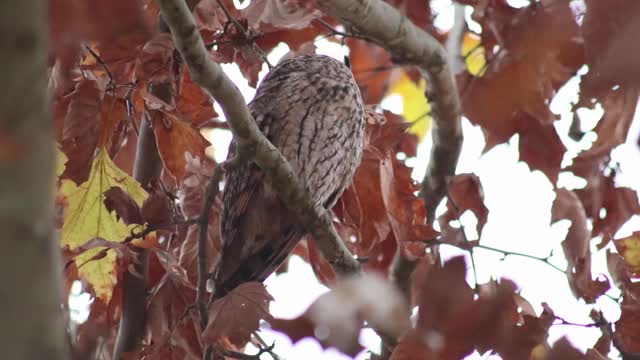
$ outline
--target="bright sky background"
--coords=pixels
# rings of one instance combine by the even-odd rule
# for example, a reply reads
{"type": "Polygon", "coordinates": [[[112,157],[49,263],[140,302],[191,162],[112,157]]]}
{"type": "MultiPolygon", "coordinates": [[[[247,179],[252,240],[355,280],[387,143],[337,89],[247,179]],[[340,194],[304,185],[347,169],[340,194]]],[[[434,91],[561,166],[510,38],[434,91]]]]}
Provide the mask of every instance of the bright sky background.
{"type": "MultiPolygon", "coordinates": [[[[481,157],[484,140],[480,129],[463,118],[464,144],[457,172],[462,173],[472,172],[479,176],[484,189],[486,205],[490,211],[488,221],[483,232],[482,243],[497,248],[546,257],[553,249],[555,254],[550,261],[564,269],[566,265],[560,245],[570,225],[567,219],[550,226],[551,206],[555,196],[552,186],[540,171],[531,172],[526,164],[518,162],[518,136],[513,137],[509,143],[497,146],[481,157]]],[[[477,248],[474,252],[479,283],[486,282],[492,278],[505,277],[514,280],[520,287],[521,293],[540,314],[542,302],[547,302],[557,315],[571,322],[585,324],[593,322],[588,317],[591,307],[575,299],[569,289],[565,275],[540,262],[519,257],[509,257],[501,261],[502,255],[477,248]]],[[[289,272],[278,276],[271,276],[266,282],[268,290],[276,299],[271,306],[271,313],[277,317],[292,318],[302,313],[327,288],[318,283],[309,265],[295,256],[289,263],[289,272]]],[[[276,342],[274,352],[285,359],[351,359],[334,350],[323,351],[314,340],[304,339],[293,346],[287,336],[266,330],[260,333],[268,343],[276,342]]],[[[640,133],[640,119],[636,116],[627,143],[613,151],[613,160],[619,162],[621,170],[616,183],[640,191],[640,152],[635,142],[640,133]]],[[[552,100],[551,109],[562,117],[555,125],[562,140],[572,155],[588,147],[588,140],[577,143],[567,136],[572,117],[570,102],[577,100],[578,79],[572,79],[552,100]]],[[[574,345],[585,350],[594,344],[600,333],[598,329],[570,326],[551,326],[550,343],[566,335],[574,345]]],[[[438,14],[435,25],[442,29],[449,29],[453,23],[453,8],[450,0],[431,0],[433,11],[438,14]]],[[[414,167],[413,177],[420,181],[427,166],[431,143],[429,134],[418,150],[418,158],[409,160],[409,165],[414,167]]],[[[215,129],[211,134],[216,161],[224,161],[231,133],[215,129]]],[[[238,86],[247,100],[252,99],[256,89],[249,87],[235,65],[223,65],[224,70],[238,86]]],[[[341,60],[348,50],[337,44],[322,40],[317,42],[318,52],[341,60]]],[[[603,311],[607,320],[614,321],[619,317],[619,306],[611,299],[602,296],[595,307],[603,311]]],[[[74,289],[69,306],[81,318],[88,303],[87,295],[80,295],[80,289],[74,289]]],[[[602,110],[580,110],[584,129],[591,129],[602,114],[602,110]]],[[[593,274],[606,273],[605,250],[597,252],[594,241],[593,274]]],[[[561,173],[558,187],[581,188],[586,184],[585,180],[561,173]]],[[[462,218],[469,239],[476,239],[475,220],[472,214],[465,214],[462,218]]],[[[640,229],[640,217],[636,216],[618,233],[618,237],[630,235],[632,231],[640,229]]],[[[371,331],[363,331],[360,343],[377,350],[377,338],[371,331]]],[[[397,98],[388,98],[383,103],[383,108],[398,113],[402,112],[402,102],[397,98]]],[[[282,43],[268,57],[273,64],[289,50],[282,43]]],[[[443,245],[441,250],[445,258],[466,253],[443,245]]],[[[467,359],[499,359],[499,357],[474,354],[467,359]]],[[[510,5],[526,6],[529,0],[509,0],[510,5]]],[[[480,31],[479,25],[471,23],[471,30],[480,31]]],[[[591,141],[596,139],[595,133],[584,136],[591,141]]],[[[266,74],[268,68],[264,65],[260,78],[266,74]]],[[[473,282],[470,268],[468,281],[473,282]]],[[[365,359],[367,354],[361,354],[358,359],[365,359]]],[[[617,289],[609,293],[617,297],[617,289]]],[[[222,114],[218,106],[217,113],[222,114]]]]}

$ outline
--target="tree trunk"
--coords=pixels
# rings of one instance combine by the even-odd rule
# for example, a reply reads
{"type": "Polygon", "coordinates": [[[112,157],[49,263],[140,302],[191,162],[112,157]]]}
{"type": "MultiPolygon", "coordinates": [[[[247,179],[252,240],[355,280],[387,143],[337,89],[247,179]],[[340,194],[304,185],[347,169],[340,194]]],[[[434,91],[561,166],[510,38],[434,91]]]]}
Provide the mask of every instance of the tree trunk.
{"type": "Polygon", "coordinates": [[[59,255],[53,229],[53,202],[55,150],[47,96],[47,2],[39,0],[0,1],[0,77],[2,84],[0,91],[0,282],[0,314],[0,351],[3,359],[66,359],[65,335],[61,303],[62,299],[59,255]]]}

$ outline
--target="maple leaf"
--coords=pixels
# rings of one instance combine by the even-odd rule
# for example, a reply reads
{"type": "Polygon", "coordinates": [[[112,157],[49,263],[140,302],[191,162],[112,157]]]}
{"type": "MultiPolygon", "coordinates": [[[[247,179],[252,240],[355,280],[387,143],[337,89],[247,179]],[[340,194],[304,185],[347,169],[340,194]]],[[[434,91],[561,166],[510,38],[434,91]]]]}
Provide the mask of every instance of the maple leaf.
{"type": "Polygon", "coordinates": [[[350,51],[349,55],[351,64],[351,69],[359,86],[364,104],[379,104],[386,92],[392,71],[392,65],[390,55],[382,48],[362,40],[347,38],[346,43],[349,47],[350,51]]]}
{"type": "Polygon", "coordinates": [[[628,46],[636,41],[636,37],[640,30],[640,24],[637,20],[640,16],[640,7],[637,1],[631,0],[617,0],[609,1],[606,5],[596,0],[585,0],[587,12],[584,15],[582,30],[585,43],[586,63],[590,68],[586,86],[592,89],[609,89],[614,86],[635,87],[640,83],[640,73],[636,64],[640,61],[640,51],[634,47],[628,46]]]}
{"type": "MultiPolygon", "coordinates": [[[[118,219],[116,214],[110,212],[104,204],[105,192],[112,187],[122,188],[135,202],[139,206],[147,196],[146,191],[132,178],[117,167],[108,156],[106,149],[100,148],[98,152],[86,181],[79,185],[62,178],[58,197],[63,198],[67,204],[61,238],[61,246],[68,245],[71,250],[81,246],[91,239],[100,238],[113,242],[120,242],[130,235],[134,225],[127,225],[118,219]]],[[[113,252],[108,252],[100,259],[90,260],[102,250],[98,248],[94,248],[75,257],[79,275],[88,281],[94,289],[97,297],[108,302],[112,294],[112,289],[116,281],[115,261],[117,255],[113,252]]],[[[64,156],[59,152],[60,157],[64,156]]]]}
{"type": "Polygon", "coordinates": [[[150,114],[158,148],[159,153],[164,165],[171,174],[175,180],[179,182],[185,174],[185,169],[187,165],[187,153],[200,158],[205,158],[205,148],[211,144],[203,137],[200,131],[184,121],[180,119],[180,114],[171,106],[148,94],[145,99],[148,109],[159,110],[150,114]]]}
{"type": "Polygon", "coordinates": [[[137,224],[143,224],[142,216],[140,212],[140,208],[136,202],[120,187],[114,186],[104,192],[104,203],[105,207],[109,213],[114,212],[117,220],[122,220],[126,225],[137,224]]]}
{"type": "Polygon", "coordinates": [[[273,319],[269,321],[273,329],[285,333],[295,342],[307,337],[312,337],[319,341],[324,348],[335,347],[346,354],[354,356],[363,348],[358,344],[358,336],[365,320],[372,327],[394,337],[400,336],[409,328],[410,324],[408,311],[403,297],[393,285],[378,275],[370,274],[346,279],[340,282],[329,292],[320,296],[301,316],[291,320],[279,319],[273,319]]]}
{"type": "Polygon", "coordinates": [[[583,63],[583,50],[580,42],[579,30],[568,4],[551,1],[544,1],[521,9],[514,9],[503,3],[487,9],[489,2],[484,2],[473,12],[476,18],[487,31],[483,31],[483,43],[487,52],[493,54],[494,45],[501,49],[489,60],[490,64],[485,75],[480,78],[471,78],[466,85],[461,87],[463,110],[471,122],[482,126],[487,140],[487,149],[506,141],[517,132],[522,139],[529,137],[521,147],[525,154],[520,157],[533,168],[542,170],[552,182],[556,181],[564,148],[551,124],[556,119],[547,104],[557,89],[571,77],[583,63]],[[487,99],[501,99],[497,102],[487,106],[487,99]],[[551,163],[547,156],[553,154],[551,163]]]}
{"type": "Polygon", "coordinates": [[[266,290],[264,284],[257,282],[248,282],[240,285],[223,297],[215,300],[209,310],[209,321],[202,335],[205,342],[213,343],[225,337],[232,343],[237,346],[243,346],[250,340],[251,334],[259,328],[259,321],[263,319],[268,321],[272,320],[268,310],[269,302],[273,300],[271,296],[266,290]]]}
{"type": "Polygon", "coordinates": [[[640,277],[640,231],[638,231],[629,236],[622,239],[614,240],[614,243],[619,254],[623,257],[628,269],[631,273],[637,277],[640,277]]]}
{"type": "Polygon", "coordinates": [[[591,259],[589,247],[589,242],[591,238],[591,233],[587,226],[587,220],[585,210],[576,194],[574,192],[564,189],[559,189],[555,191],[557,195],[552,207],[552,215],[551,222],[554,223],[562,219],[570,219],[572,222],[565,240],[562,243],[562,248],[568,263],[568,268],[567,275],[570,287],[575,296],[579,298],[583,298],[587,303],[592,303],[609,289],[609,284],[607,278],[593,280],[591,273],[591,259]]]}
{"type": "MultiPolygon", "coordinates": [[[[479,236],[480,236],[487,221],[489,211],[484,202],[484,193],[479,178],[473,174],[460,174],[453,177],[448,184],[448,190],[447,211],[438,219],[443,228],[443,232],[446,231],[451,236],[457,237],[456,233],[457,231],[448,224],[452,221],[457,220],[468,210],[472,212],[476,217],[478,221],[476,226],[476,230],[479,236]]],[[[459,241],[445,238],[445,241],[452,241],[452,243],[459,243],[459,241]]]]}
{"type": "Polygon", "coordinates": [[[278,28],[302,29],[308,27],[314,19],[321,17],[322,13],[313,6],[312,2],[300,1],[276,0],[253,0],[248,7],[241,12],[247,19],[250,25],[255,28],[264,31],[265,29],[259,25],[263,23],[278,28]]]}
{"type": "Polygon", "coordinates": [[[472,75],[481,77],[486,71],[487,63],[485,57],[485,51],[482,45],[480,37],[473,33],[468,32],[464,34],[461,46],[461,56],[465,59],[465,63],[467,67],[467,71],[472,75]]]}

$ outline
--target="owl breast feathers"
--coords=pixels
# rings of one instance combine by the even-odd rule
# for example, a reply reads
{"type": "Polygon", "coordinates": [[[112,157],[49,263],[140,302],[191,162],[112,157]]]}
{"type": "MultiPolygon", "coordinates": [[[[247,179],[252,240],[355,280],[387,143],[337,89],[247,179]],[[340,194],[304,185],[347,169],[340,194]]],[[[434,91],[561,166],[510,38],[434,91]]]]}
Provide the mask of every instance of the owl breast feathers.
{"type": "MultiPolygon", "coordinates": [[[[351,181],[356,168],[361,160],[364,132],[364,113],[359,89],[349,69],[339,61],[326,56],[314,55],[297,57],[280,63],[270,71],[259,86],[255,98],[248,106],[261,131],[285,157],[310,194],[315,204],[330,209],[351,181]]],[[[250,281],[264,281],[287,257],[305,233],[295,214],[288,210],[280,200],[265,175],[255,164],[249,163],[229,170],[226,175],[220,226],[223,247],[222,254],[215,273],[216,297],[222,296],[240,284],[250,281]]],[[[235,147],[232,141],[228,156],[233,156],[235,147]]]]}

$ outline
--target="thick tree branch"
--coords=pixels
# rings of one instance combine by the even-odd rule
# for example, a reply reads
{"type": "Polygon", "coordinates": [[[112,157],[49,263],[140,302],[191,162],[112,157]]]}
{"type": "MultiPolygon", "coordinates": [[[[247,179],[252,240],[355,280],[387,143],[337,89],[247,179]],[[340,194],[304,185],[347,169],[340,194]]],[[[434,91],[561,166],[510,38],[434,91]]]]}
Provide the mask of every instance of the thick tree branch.
{"type": "Polygon", "coordinates": [[[315,207],[309,195],[297,179],[290,165],[282,155],[261,133],[250,113],[244,99],[236,86],[224,73],[219,65],[210,59],[197,29],[192,15],[183,0],[157,0],[164,18],[171,29],[175,44],[189,68],[193,81],[209,91],[221,106],[236,141],[238,155],[242,161],[254,161],[268,176],[285,205],[299,216],[300,221],[314,237],[323,255],[339,274],[357,273],[360,267],[343,243],[334,228],[328,212],[322,207],[315,207]]]}
{"type": "MultiPolygon", "coordinates": [[[[390,5],[380,0],[315,0],[321,9],[341,22],[348,28],[355,29],[358,33],[371,38],[390,52],[395,61],[417,66],[427,81],[427,97],[431,102],[433,122],[433,129],[432,133],[433,145],[427,170],[422,183],[422,196],[425,201],[428,223],[434,223],[436,209],[446,193],[447,178],[454,175],[463,140],[461,125],[461,106],[455,79],[447,61],[448,57],[446,51],[437,40],[417,27],[407,18],[390,5]]],[[[391,271],[392,276],[409,299],[410,276],[418,263],[405,258],[401,253],[396,253],[391,271]]]]}
{"type": "MultiPolygon", "coordinates": [[[[138,249],[138,263],[134,264],[134,273],[126,271],[123,276],[123,286],[122,313],[112,359],[120,360],[125,352],[131,352],[137,350],[140,346],[146,323],[146,312],[148,272],[148,249],[138,249]]],[[[134,163],[133,176],[145,189],[152,182],[160,178],[163,164],[158,151],[155,135],[149,116],[144,114],[138,134],[136,157],[134,163]]],[[[171,99],[171,86],[168,82],[150,86],[149,91],[159,98],[169,103],[171,99]]],[[[169,31],[160,18],[158,27],[161,32],[169,31]]]]}

